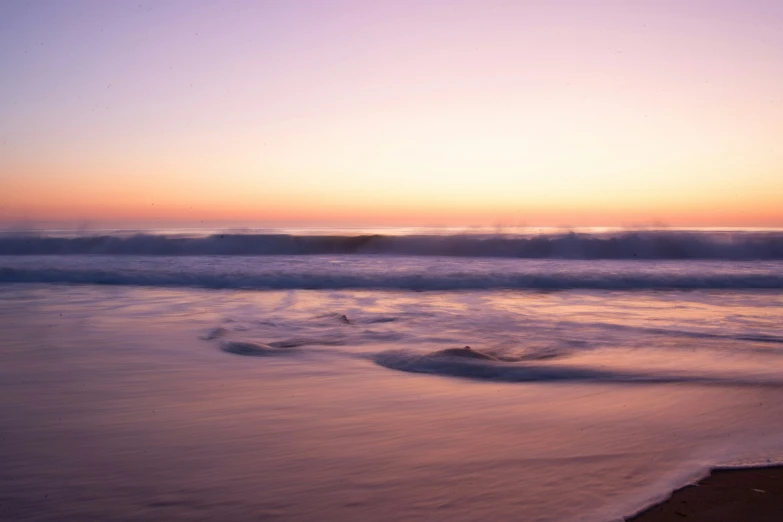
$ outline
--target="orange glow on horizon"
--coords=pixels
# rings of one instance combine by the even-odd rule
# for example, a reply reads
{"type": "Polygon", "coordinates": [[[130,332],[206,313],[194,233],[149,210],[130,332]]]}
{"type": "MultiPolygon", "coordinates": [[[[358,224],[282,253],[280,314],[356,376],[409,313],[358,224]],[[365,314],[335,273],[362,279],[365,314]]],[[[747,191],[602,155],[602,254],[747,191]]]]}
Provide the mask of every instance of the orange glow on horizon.
{"type": "Polygon", "coordinates": [[[266,3],[240,2],[234,10],[210,5],[142,10],[106,5],[91,13],[92,23],[65,11],[41,23],[33,10],[0,39],[19,66],[19,75],[1,87],[0,222],[183,222],[220,221],[307,225],[604,226],[663,223],[673,226],[783,226],[783,67],[783,34],[761,23],[774,13],[747,13],[722,4],[714,6],[707,24],[704,11],[652,2],[633,7],[619,2],[587,7],[565,1],[538,5],[487,1],[452,4],[388,2],[303,3],[297,11],[266,3]],[[79,58],[78,75],[62,65],[79,58]]]}

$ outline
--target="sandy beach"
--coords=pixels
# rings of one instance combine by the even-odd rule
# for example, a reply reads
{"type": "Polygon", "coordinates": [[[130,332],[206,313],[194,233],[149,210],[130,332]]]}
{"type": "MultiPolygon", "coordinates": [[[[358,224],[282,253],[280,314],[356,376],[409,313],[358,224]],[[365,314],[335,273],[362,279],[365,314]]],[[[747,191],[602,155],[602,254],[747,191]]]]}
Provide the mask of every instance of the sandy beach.
{"type": "Polygon", "coordinates": [[[776,522],[783,520],[783,467],[766,467],[762,468],[716,470],[697,484],[685,487],[674,492],[670,499],[643,512],[629,519],[628,522],[661,522],[685,520],[703,522],[733,522],[737,521],[776,522]]]}
{"type": "Polygon", "coordinates": [[[0,305],[0,521],[53,522],[620,522],[693,521],[783,522],[783,0],[231,0],[0,0],[0,305]]]}

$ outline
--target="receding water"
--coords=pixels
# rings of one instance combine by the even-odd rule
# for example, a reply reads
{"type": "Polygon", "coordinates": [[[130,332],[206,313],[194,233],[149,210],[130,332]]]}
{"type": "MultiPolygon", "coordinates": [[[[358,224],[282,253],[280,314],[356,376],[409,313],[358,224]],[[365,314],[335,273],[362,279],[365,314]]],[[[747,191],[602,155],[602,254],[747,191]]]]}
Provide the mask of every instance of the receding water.
{"type": "Polygon", "coordinates": [[[630,514],[717,465],[780,462],[783,451],[778,432],[783,422],[783,304],[780,260],[646,260],[642,261],[363,255],[295,256],[176,256],[90,255],[0,256],[0,389],[0,518],[27,520],[483,520],[606,521],[630,514]]]}

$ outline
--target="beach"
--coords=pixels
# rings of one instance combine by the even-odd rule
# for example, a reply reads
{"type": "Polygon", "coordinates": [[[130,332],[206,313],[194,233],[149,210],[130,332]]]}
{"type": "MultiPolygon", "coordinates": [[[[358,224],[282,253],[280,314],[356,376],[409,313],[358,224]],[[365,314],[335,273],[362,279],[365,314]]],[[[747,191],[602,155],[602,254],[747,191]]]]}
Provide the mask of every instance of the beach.
{"type": "Polygon", "coordinates": [[[703,477],[712,468],[782,455],[778,429],[783,422],[779,292],[770,289],[645,289],[665,281],[773,282],[777,263],[642,263],[363,256],[5,256],[0,287],[0,415],[3,419],[0,482],[2,516],[17,520],[258,520],[520,520],[601,522],[619,520],[665,499],[671,491],[703,477]],[[554,280],[584,289],[492,288],[499,281],[549,285],[554,280]],[[637,284],[633,291],[602,288],[637,284]],[[442,289],[414,290],[428,284],[442,289]]]}
{"type": "Polygon", "coordinates": [[[695,485],[685,487],[673,493],[672,497],[662,504],[654,506],[634,517],[629,518],[628,522],[665,522],[679,520],[691,520],[699,522],[719,522],[740,521],[777,522],[783,517],[783,467],[764,467],[759,468],[716,470],[695,485]]]}
{"type": "Polygon", "coordinates": [[[0,287],[0,521],[53,522],[608,522],[681,520],[783,522],[783,168],[783,0],[662,1],[356,0],[0,0],[0,287]]]}

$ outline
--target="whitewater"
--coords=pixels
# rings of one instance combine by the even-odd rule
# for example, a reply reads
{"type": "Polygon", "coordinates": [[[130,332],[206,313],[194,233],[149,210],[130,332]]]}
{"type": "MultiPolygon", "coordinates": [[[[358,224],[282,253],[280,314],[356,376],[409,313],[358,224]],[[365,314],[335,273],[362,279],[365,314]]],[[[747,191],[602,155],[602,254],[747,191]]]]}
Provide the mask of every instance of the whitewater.
{"type": "Polygon", "coordinates": [[[0,518],[27,520],[437,520],[614,521],[629,516],[717,467],[783,463],[783,238],[783,231],[632,230],[504,233],[404,232],[181,231],[140,232],[0,234],[0,459],[0,518]]]}

